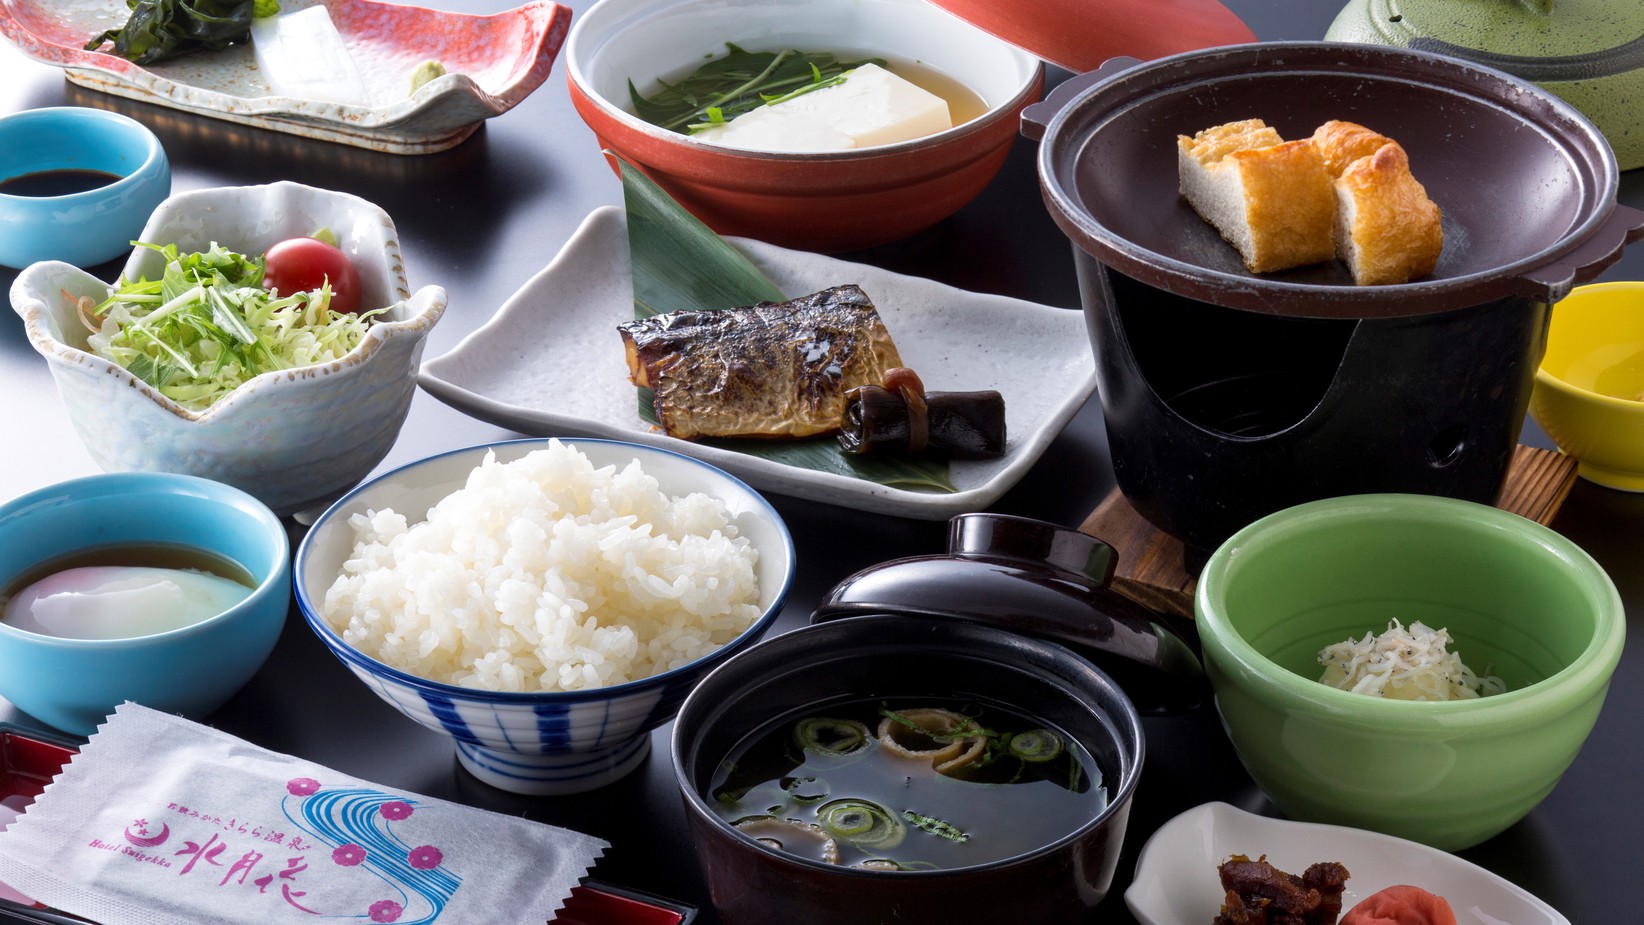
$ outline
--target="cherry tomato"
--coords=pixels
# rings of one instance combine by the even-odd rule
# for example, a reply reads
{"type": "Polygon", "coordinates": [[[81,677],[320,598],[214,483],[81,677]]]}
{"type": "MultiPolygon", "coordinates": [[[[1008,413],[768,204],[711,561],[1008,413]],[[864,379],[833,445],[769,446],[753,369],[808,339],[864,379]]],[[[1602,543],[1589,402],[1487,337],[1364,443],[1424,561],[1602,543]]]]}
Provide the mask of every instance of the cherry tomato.
{"type": "Polygon", "coordinates": [[[328,281],[332,290],[331,309],[341,312],[357,312],[361,306],[361,282],[358,272],[346,254],[336,247],[314,238],[292,238],[277,243],[266,252],[265,287],[277,290],[283,295],[316,290],[328,281]]]}

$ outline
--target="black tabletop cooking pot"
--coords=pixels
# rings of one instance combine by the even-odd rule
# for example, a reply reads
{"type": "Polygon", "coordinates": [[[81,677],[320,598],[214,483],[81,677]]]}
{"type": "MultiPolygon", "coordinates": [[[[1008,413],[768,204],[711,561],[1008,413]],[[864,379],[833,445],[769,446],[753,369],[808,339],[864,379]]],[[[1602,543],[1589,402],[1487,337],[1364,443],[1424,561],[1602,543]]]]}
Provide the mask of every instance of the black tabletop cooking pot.
{"type": "Polygon", "coordinates": [[[1618,258],[1624,245],[1644,233],[1644,213],[1617,204],[1616,159],[1599,131],[1573,108],[1529,83],[1467,62],[1405,49],[1318,42],[1226,46],[1140,63],[1120,59],[1066,82],[1024,113],[1024,134],[1042,140],[1038,163],[1043,195],[1052,216],[1073,242],[1117,483],[1130,502],[1156,526],[1206,551],[1260,516],[1303,501],[1351,493],[1390,491],[1435,494],[1491,503],[1504,483],[1544,345],[1549,306],[1618,258]],[[1286,139],[1304,138],[1330,118],[1359,122],[1402,143],[1414,172],[1443,212],[1444,248],[1434,274],[1407,284],[1359,288],[1339,261],[1259,276],[1245,270],[1238,253],[1178,195],[1176,136],[1246,118],[1262,118],[1286,139]]]}

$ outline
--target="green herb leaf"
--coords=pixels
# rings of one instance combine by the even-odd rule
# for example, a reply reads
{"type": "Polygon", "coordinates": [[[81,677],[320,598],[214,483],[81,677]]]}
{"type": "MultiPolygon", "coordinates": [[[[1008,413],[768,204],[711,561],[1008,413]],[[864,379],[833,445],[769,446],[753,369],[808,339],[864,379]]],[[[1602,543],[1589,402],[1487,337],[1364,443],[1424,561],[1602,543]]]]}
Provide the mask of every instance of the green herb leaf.
{"type": "MultiPolygon", "coordinates": [[[[719,310],[788,298],[747,257],[689,213],[641,172],[618,157],[626,206],[636,319],[674,310],[719,310]]],[[[708,440],[704,443],[806,469],[832,473],[911,490],[955,492],[946,461],[844,454],[833,436],[794,441],[744,440],[708,440]]],[[[639,389],[639,417],[655,426],[650,389],[639,389]]]]}
{"type": "Polygon", "coordinates": [[[666,129],[690,131],[731,119],[751,110],[842,81],[847,72],[865,63],[885,64],[884,59],[874,58],[843,62],[831,53],[814,53],[791,50],[776,52],[750,52],[727,42],[728,54],[709,60],[690,75],[674,83],[658,80],[658,89],[648,97],[641,95],[630,78],[629,95],[636,116],[666,129]],[[708,110],[717,109],[721,114],[716,119],[708,110]]]}

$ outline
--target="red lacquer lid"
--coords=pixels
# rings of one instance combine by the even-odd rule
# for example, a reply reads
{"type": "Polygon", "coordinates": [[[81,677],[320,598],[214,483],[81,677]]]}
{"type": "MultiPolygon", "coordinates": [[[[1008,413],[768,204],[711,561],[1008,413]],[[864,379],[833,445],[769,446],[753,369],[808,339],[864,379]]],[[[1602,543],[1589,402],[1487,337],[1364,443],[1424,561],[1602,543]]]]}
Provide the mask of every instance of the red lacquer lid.
{"type": "Polygon", "coordinates": [[[1241,19],[1217,0],[1013,0],[1003,3],[993,0],[929,0],[935,5],[1006,41],[1045,60],[1076,73],[1094,70],[1110,58],[1129,57],[1144,60],[1215,46],[1253,42],[1256,36],[1241,19]]]}

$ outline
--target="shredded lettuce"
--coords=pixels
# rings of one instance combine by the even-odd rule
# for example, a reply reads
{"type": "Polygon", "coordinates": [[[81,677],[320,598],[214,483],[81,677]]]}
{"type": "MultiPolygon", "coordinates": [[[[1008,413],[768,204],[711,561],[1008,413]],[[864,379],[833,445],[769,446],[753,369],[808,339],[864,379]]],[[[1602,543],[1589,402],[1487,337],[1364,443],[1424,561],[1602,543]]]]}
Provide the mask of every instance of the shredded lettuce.
{"type": "Polygon", "coordinates": [[[136,243],[162,253],[168,261],[160,280],[121,281],[91,313],[100,325],[87,339],[93,353],[119,365],[184,408],[202,411],[261,373],[331,362],[347,354],[360,343],[374,318],[387,308],[356,314],[331,311],[329,284],[313,291],[280,295],[263,288],[264,259],[236,253],[215,243],[204,253],[180,254],[175,244],[136,243]]]}

